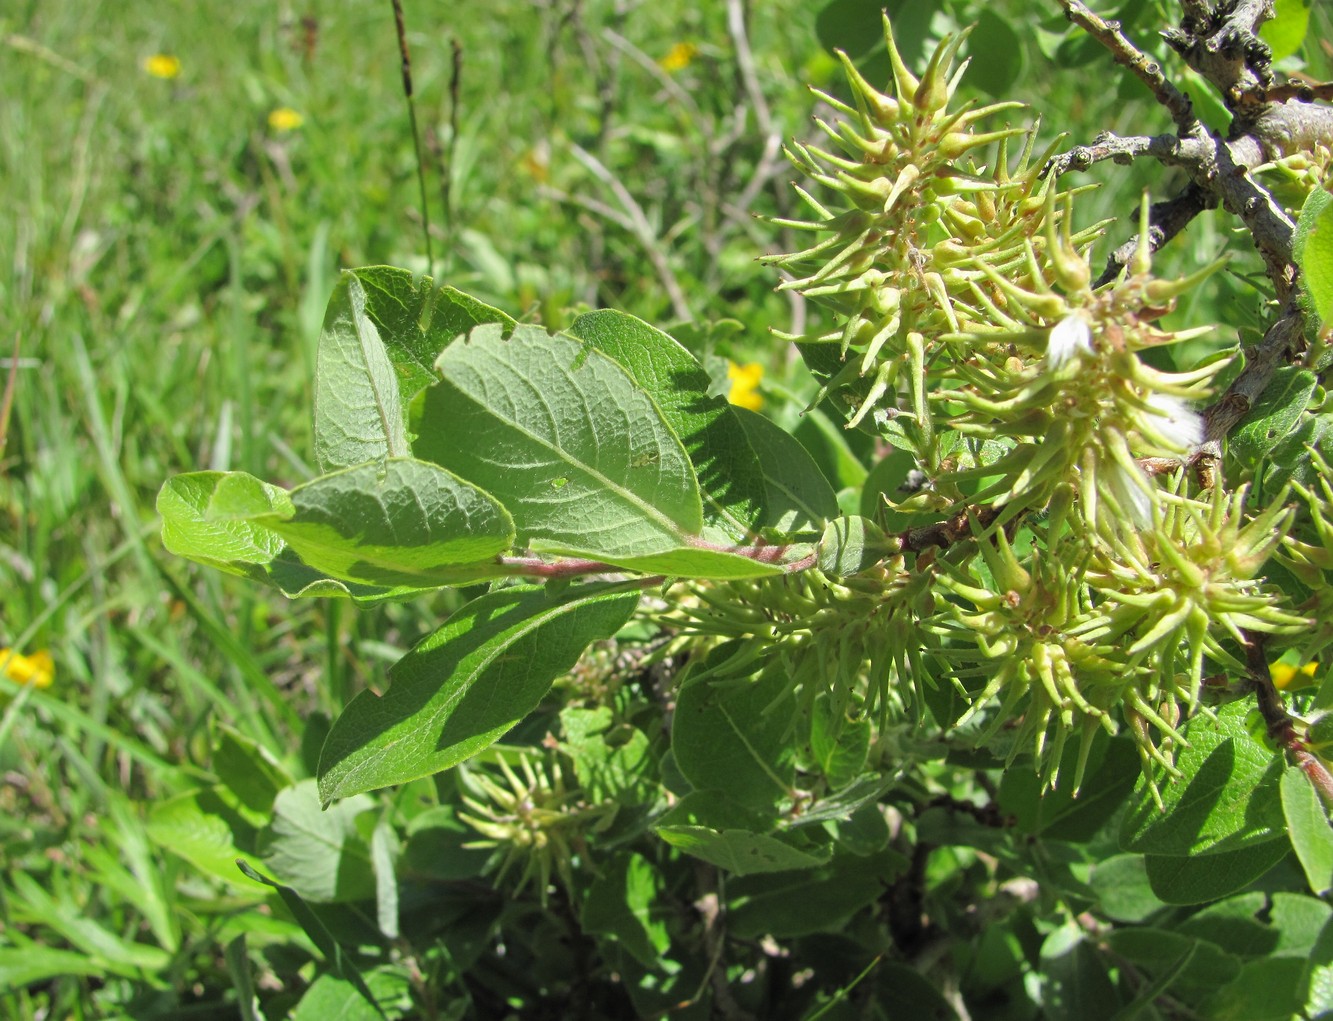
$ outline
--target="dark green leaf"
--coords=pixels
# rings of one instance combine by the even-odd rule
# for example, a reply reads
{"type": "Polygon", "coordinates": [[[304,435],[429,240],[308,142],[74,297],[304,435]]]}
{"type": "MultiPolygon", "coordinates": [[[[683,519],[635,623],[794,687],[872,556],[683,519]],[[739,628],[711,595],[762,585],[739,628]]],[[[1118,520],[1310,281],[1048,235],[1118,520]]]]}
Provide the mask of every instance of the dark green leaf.
{"type": "Polygon", "coordinates": [[[1188,954],[1188,962],[1176,979],[1184,987],[1211,991],[1232,980],[1241,966],[1241,959],[1202,939],[1167,930],[1142,926],[1130,926],[1116,929],[1107,934],[1107,947],[1118,956],[1141,968],[1150,976],[1160,975],[1188,954]]]}
{"type": "Polygon", "coordinates": [[[1273,957],[1249,962],[1243,965],[1239,974],[1208,1001],[1204,1015],[1212,1021],[1288,1021],[1299,1012],[1304,1000],[1301,985],[1307,962],[1294,958],[1273,957]]]}
{"type": "Polygon", "coordinates": [[[580,315],[567,332],[590,343],[618,362],[655,401],[664,419],[688,452],[702,492],[706,538],[723,543],[750,543],[763,523],[766,495],[763,474],[745,431],[722,396],[709,397],[710,376],[692,355],[666,334],[625,313],[607,310],[580,315]],[[710,537],[710,528],[719,534],[710,537]]]}
{"type": "Polygon", "coordinates": [[[330,966],[335,976],[344,980],[375,1010],[377,1016],[384,1017],[375,997],[351,958],[297,891],[289,886],[279,883],[259,872],[243,859],[237,859],[235,864],[247,878],[276,890],[283,903],[330,966]]]}
{"type": "Polygon", "coordinates": [[[1108,966],[1102,956],[1088,940],[1079,923],[1069,921],[1050,934],[1042,944],[1040,953],[1044,981],[1042,1000],[1045,1009],[1043,1015],[1051,1021],[1095,1021],[1112,1018],[1121,1005],[1120,997],[1108,974],[1108,966]]]}
{"type": "Polygon", "coordinates": [[[820,534],[826,521],[839,515],[839,508],[836,495],[817,465],[797,440],[768,419],[757,413],[738,407],[733,410],[739,418],[760,461],[767,491],[765,526],[780,534],[820,534]]]}
{"type": "Polygon", "coordinates": [[[1185,857],[1145,855],[1147,873],[1153,892],[1167,904],[1197,904],[1222,898],[1243,889],[1267,872],[1289,853],[1291,845],[1285,840],[1272,840],[1227,852],[1212,852],[1199,857],[1185,857]]]}
{"type": "Polygon", "coordinates": [[[782,835],[770,835],[771,821],[738,805],[717,791],[700,791],[688,795],[658,821],[656,832],[668,844],[738,875],[814,868],[829,859],[828,848],[817,848],[782,835]]]}
{"type": "Polygon", "coordinates": [[[1153,892],[1148,877],[1144,856],[1135,854],[1122,854],[1112,856],[1095,864],[1088,884],[1097,894],[1101,912],[1107,917],[1116,921],[1140,923],[1167,905],[1153,892]]]}
{"type": "Polygon", "coordinates": [[[321,797],[323,802],[433,774],[464,760],[494,742],[536,706],[557,676],[568,670],[591,641],[611,636],[623,625],[638,603],[638,590],[615,585],[575,585],[556,596],[540,587],[520,586],[488,594],[465,605],[390,670],[391,687],[382,696],[366,690],[355,697],[335,723],[322,751],[319,772],[321,797]]]}
{"type": "MultiPolygon", "coordinates": [[[[1125,849],[1160,856],[1199,856],[1235,851],[1283,840],[1285,828],[1279,791],[1283,760],[1252,735],[1245,723],[1250,704],[1239,701],[1216,710],[1216,723],[1201,714],[1189,720],[1184,732],[1189,745],[1180,752],[1177,765],[1182,775],[1178,780],[1159,770],[1156,776],[1165,807],[1159,812],[1144,780],[1139,780],[1137,801],[1125,818],[1120,841],[1125,849]]],[[[1256,864],[1273,856],[1269,853],[1245,860],[1256,864]]]]}
{"type": "Polygon", "coordinates": [[[1263,393],[1250,412],[1233,431],[1228,442],[1228,450],[1244,466],[1252,468],[1290,435],[1305,409],[1317,383],[1317,377],[1310,371],[1293,366],[1284,366],[1277,369],[1263,393]]]}
{"type": "Polygon", "coordinates": [[[437,380],[434,363],[446,346],[478,325],[496,323],[508,329],[516,325],[516,321],[503,312],[451,287],[435,287],[430,277],[416,278],[406,270],[385,266],[372,266],[347,271],[363,285],[365,313],[376,326],[387,355],[395,370],[404,413],[417,394],[437,380]]]}
{"type": "Polygon", "coordinates": [[[773,662],[756,678],[716,680],[704,671],[686,682],[677,699],[672,728],[672,748],[678,768],[698,790],[723,790],[734,802],[763,811],[789,796],[796,772],[788,739],[795,702],[786,671],[781,662],[773,662]]]}
{"type": "Polygon", "coordinates": [[[970,61],[965,81],[968,86],[979,88],[993,97],[1001,99],[1010,99],[1009,90],[1022,74],[1025,61],[1024,40],[1009,21],[989,7],[982,7],[975,16],[976,21],[966,50],[970,61]]]}
{"type": "Polygon", "coordinates": [[[581,920],[584,933],[610,935],[646,967],[653,968],[671,943],[664,919],[666,912],[663,894],[664,883],[660,874],[646,858],[636,853],[615,855],[591,885],[585,898],[581,920]]]}
{"type": "Polygon", "coordinates": [[[879,899],[907,864],[902,855],[888,849],[870,857],[840,856],[814,870],[733,879],[727,886],[729,931],[742,938],[760,938],[767,934],[782,939],[839,929],[851,915],[879,899]]]}

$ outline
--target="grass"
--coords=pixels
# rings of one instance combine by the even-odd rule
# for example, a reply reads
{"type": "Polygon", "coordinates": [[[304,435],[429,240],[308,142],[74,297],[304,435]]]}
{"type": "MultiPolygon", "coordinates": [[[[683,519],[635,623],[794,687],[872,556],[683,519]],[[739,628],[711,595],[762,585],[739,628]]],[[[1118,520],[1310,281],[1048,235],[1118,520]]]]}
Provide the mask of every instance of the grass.
{"type": "MultiPolygon", "coordinates": [[[[384,646],[406,648],[452,607],[451,598],[362,612],[331,604],[297,604],[168,558],[157,541],[153,499],[166,476],[198,468],[241,469],[289,485],[308,477],[310,381],[323,306],[339,267],[386,262],[425,271],[416,178],[389,5],[328,5],[308,24],[297,7],[242,0],[219,6],[22,2],[0,17],[0,82],[11,101],[0,105],[1,342],[19,351],[14,405],[0,464],[0,646],[52,652],[56,682],[46,690],[10,688],[1,718],[0,1012],[11,1017],[235,1017],[232,984],[248,951],[262,979],[297,973],[310,948],[294,925],[270,914],[262,890],[240,878],[214,882],[154,838],[155,812],[211,782],[221,726],[266,749],[294,776],[310,775],[321,728],[357,690],[384,682],[384,646]],[[177,78],[152,77],[143,62],[158,52],[180,59],[177,78]],[[285,132],[269,125],[275,109],[296,111],[302,124],[285,132]]],[[[549,5],[502,0],[479,11],[416,5],[407,10],[419,115],[426,130],[439,277],[518,315],[559,325],[576,307],[614,305],[650,321],[739,319],[738,355],[780,372],[786,356],[766,343],[765,328],[786,325],[792,311],[753,258],[777,242],[750,214],[790,204],[783,171],[755,181],[754,168],[771,155],[756,119],[725,23],[725,5],[549,5]],[[458,138],[448,141],[451,36],[459,38],[464,60],[458,138]],[[655,62],[683,40],[698,46],[687,67],[669,72],[655,62]],[[441,160],[449,153],[452,220],[441,217],[441,160]]],[[[808,131],[808,101],[799,80],[833,81],[803,4],[784,0],[752,18],[754,75],[776,134],[808,131]]],[[[1124,109],[1112,128],[1125,128],[1144,107],[1091,96],[1085,102],[1124,109]]],[[[1042,84],[1050,96],[1073,95],[1069,70],[1042,84]]]]}

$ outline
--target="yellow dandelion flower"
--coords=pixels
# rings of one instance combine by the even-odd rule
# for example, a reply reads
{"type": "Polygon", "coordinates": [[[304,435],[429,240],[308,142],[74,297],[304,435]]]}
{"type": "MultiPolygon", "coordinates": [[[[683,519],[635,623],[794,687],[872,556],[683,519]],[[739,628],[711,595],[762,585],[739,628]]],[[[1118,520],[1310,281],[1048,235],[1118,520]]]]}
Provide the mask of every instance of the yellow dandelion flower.
{"type": "Polygon", "coordinates": [[[728,379],[732,381],[728,399],[731,403],[758,412],[763,406],[764,398],[757,390],[763,374],[763,367],[758,363],[750,363],[743,365],[728,361],[728,379]]]}
{"type": "Polygon", "coordinates": [[[1309,686],[1318,668],[1318,662],[1314,661],[1299,667],[1288,663],[1277,662],[1270,665],[1270,675],[1275,687],[1281,690],[1294,690],[1309,686]]]}
{"type": "Polygon", "coordinates": [[[54,663],[48,651],[42,650],[27,656],[21,655],[8,648],[0,648],[0,676],[20,685],[30,684],[35,687],[45,689],[54,682],[54,663]]]}
{"type": "Polygon", "coordinates": [[[270,112],[267,119],[270,129],[276,132],[283,133],[295,130],[301,127],[304,122],[304,117],[296,110],[286,107],[281,107],[270,112]]]}
{"type": "Polygon", "coordinates": [[[676,44],[658,61],[658,65],[666,72],[673,73],[680,71],[688,67],[693,61],[698,51],[697,45],[690,43],[682,42],[676,44]]]}
{"type": "Polygon", "coordinates": [[[168,80],[177,78],[181,71],[181,61],[176,57],[171,55],[158,53],[146,58],[142,64],[143,70],[151,76],[161,79],[168,80]]]}

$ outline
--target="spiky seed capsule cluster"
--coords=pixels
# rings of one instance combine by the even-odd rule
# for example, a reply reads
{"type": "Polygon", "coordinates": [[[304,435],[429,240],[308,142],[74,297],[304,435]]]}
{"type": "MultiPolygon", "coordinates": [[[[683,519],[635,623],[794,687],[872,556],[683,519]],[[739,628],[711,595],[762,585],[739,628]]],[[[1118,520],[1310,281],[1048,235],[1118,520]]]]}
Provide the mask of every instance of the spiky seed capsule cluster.
{"type": "MultiPolygon", "coordinates": [[[[837,197],[825,202],[798,188],[815,219],[776,221],[781,225],[815,236],[807,249],[768,260],[791,275],[781,287],[795,290],[833,310],[843,322],[834,331],[787,338],[809,344],[836,345],[841,365],[827,386],[834,391],[846,386],[856,395],[850,425],[859,424],[876,406],[895,407],[900,389],[911,392],[915,413],[924,412],[923,378],[911,355],[926,340],[985,322],[989,303],[1007,301],[991,283],[998,275],[1025,280],[1029,248],[1049,216],[1063,217],[1064,206],[1047,202],[1044,193],[1056,186],[1039,178],[1044,158],[1032,159],[1033,131],[1008,126],[987,132],[975,130],[980,122],[1023,106],[1015,102],[948,109],[964,70],[952,66],[967,32],[945,38],[919,80],[903,64],[886,17],[885,33],[893,70],[893,96],[879,91],[866,81],[845,54],[839,54],[852,89],[854,106],[817,92],[843,119],[817,123],[838,151],[793,142],[788,154],[805,175],[837,197]],[[980,150],[998,144],[995,163],[988,173],[972,158],[980,150]],[[1026,136],[1017,167],[1010,169],[1006,140],[1026,136]]],[[[1094,227],[1078,236],[1084,242],[1097,234],[1094,227]]]]}
{"type": "Polygon", "coordinates": [[[783,664],[792,690],[807,713],[820,694],[827,694],[834,721],[871,717],[882,727],[921,703],[909,694],[927,675],[921,657],[930,639],[917,625],[929,605],[928,576],[907,571],[902,557],[895,557],[855,577],[836,579],[816,570],[782,577],[692,587],[692,598],[681,599],[671,623],[690,634],[743,639],[747,650],[729,666],[777,657],[783,664]]]}
{"type": "MultiPolygon", "coordinates": [[[[844,57],[853,104],[822,97],[842,118],[821,126],[838,151],[794,144],[792,161],[833,197],[819,200],[801,191],[815,217],[781,224],[814,236],[809,248],[772,260],[790,275],[784,285],[818,301],[841,317],[836,329],[794,338],[827,392],[852,397],[848,424],[869,427],[914,456],[927,484],[895,507],[900,513],[961,516],[983,505],[985,523],[937,556],[897,556],[874,584],[895,610],[803,592],[786,619],[767,615],[789,580],[698,591],[700,600],[718,600],[689,623],[698,632],[750,637],[756,658],[770,645],[788,660],[795,685],[815,691],[815,663],[838,662],[834,677],[855,678],[862,700],[897,711],[906,703],[893,686],[954,680],[973,704],[959,725],[981,728],[980,743],[1031,750],[1040,775],[1053,785],[1069,737],[1080,739],[1077,786],[1095,734],[1127,724],[1148,766],[1170,766],[1183,714],[1200,709],[1205,662],[1234,672],[1248,632],[1281,634],[1306,625],[1255,579],[1291,516],[1279,506],[1246,521],[1242,494],[1189,496],[1183,472],[1166,489],[1142,467],[1141,458],[1182,458],[1203,442],[1203,423],[1194,410],[1228,360],[1226,353],[1186,371],[1166,371],[1153,351],[1207,331],[1171,332],[1160,325],[1178,297],[1217,270],[1219,262],[1179,281],[1154,279],[1146,239],[1116,280],[1094,289],[1087,247],[1102,225],[1075,232],[1071,210],[1077,190],[1060,192],[1032,156],[1034,131],[975,129],[1015,104],[949,110],[961,73],[952,69],[963,35],[944,39],[919,80],[904,67],[885,23],[893,74],[892,95],[874,90],[844,57]],[[854,614],[876,609],[892,626],[858,628],[854,614]],[[1010,169],[1006,140],[1026,135],[1016,166],[1010,169]],[[995,146],[989,171],[975,161],[980,148],[995,146]],[[936,608],[929,594],[935,585],[949,597],[936,608]],[[1030,544],[1010,545],[1020,527],[1030,544]]],[[[1322,572],[1321,553],[1291,547],[1322,572]]],[[[1143,202],[1138,236],[1149,238],[1147,200],[1143,202]]],[[[1326,562],[1333,569],[1332,528],[1326,562]]]]}
{"type": "Polygon", "coordinates": [[[517,890],[534,884],[544,906],[552,877],[558,877],[568,891],[573,889],[571,863],[582,834],[610,811],[608,806],[581,804],[578,790],[567,787],[558,758],[544,763],[523,752],[518,753],[517,771],[507,761],[504,752],[494,758],[500,775],[471,765],[458,767],[465,809],[458,817],[485,838],[464,846],[494,849],[486,870],[497,870],[497,885],[513,872],[518,873],[517,890]]]}
{"type": "Polygon", "coordinates": [[[1014,754],[1028,741],[1047,783],[1055,784],[1067,737],[1079,735],[1082,743],[1073,785],[1078,789],[1096,729],[1117,730],[1111,711],[1117,706],[1136,739],[1147,768],[1154,762],[1172,769],[1170,751],[1179,745],[1178,720],[1199,708],[1205,661],[1235,673],[1245,670],[1232,651],[1246,645],[1245,632],[1288,634],[1308,628],[1310,620],[1287,611],[1257,577],[1292,520],[1292,511],[1279,504],[1246,521],[1243,489],[1229,497],[1214,489],[1203,501],[1169,491],[1162,493],[1152,530],[1120,530],[1088,546],[1057,517],[1045,526],[1043,553],[1022,562],[1000,530],[977,544],[992,584],[984,586],[959,565],[942,564],[938,583],[960,600],[945,607],[934,623],[937,633],[958,639],[941,654],[957,663],[956,678],[989,677],[959,726],[987,708],[996,710],[983,741],[1022,710],[1014,754]]]}

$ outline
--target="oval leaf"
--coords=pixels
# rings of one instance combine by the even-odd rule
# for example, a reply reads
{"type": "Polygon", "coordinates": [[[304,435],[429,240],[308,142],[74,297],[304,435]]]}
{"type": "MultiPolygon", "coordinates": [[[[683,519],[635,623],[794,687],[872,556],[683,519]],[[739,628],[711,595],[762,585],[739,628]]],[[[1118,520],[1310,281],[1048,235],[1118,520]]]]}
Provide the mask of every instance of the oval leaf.
{"type": "Polygon", "coordinates": [[[686,452],[650,398],[615,361],[586,343],[531,327],[518,327],[506,341],[499,327],[483,326],[442,354],[437,366],[444,380],[424,393],[416,418],[417,455],[441,465],[495,495],[514,517],[518,543],[540,551],[613,560],[678,550],[701,531],[703,522],[699,489],[686,452]]]}
{"type": "Polygon", "coordinates": [[[552,597],[543,587],[519,586],[491,593],[467,604],[390,669],[391,687],[382,696],[366,690],[355,697],[335,723],[321,752],[319,787],[322,802],[427,776],[451,767],[493,743],[538,704],[554,679],[569,669],[590,642],[613,635],[628,619],[638,602],[638,589],[627,590],[624,585],[585,585],[552,597]]]}
{"type": "Polygon", "coordinates": [[[652,396],[666,422],[683,443],[691,459],[703,495],[706,537],[710,528],[718,531],[720,541],[750,542],[762,523],[766,493],[762,470],[745,431],[724,397],[708,395],[711,378],[691,353],[666,334],[623,312],[601,310],[578,317],[568,332],[591,343],[626,369],[636,382],[652,396]]]}
{"type": "Polygon", "coordinates": [[[496,499],[436,465],[411,459],[393,459],[359,466],[320,477],[290,492],[291,515],[259,519],[283,537],[307,565],[335,578],[372,585],[418,584],[432,580],[440,584],[496,575],[484,562],[511,547],[514,535],[513,521],[496,499]],[[461,565],[477,565],[471,573],[457,570],[461,565]]]}

